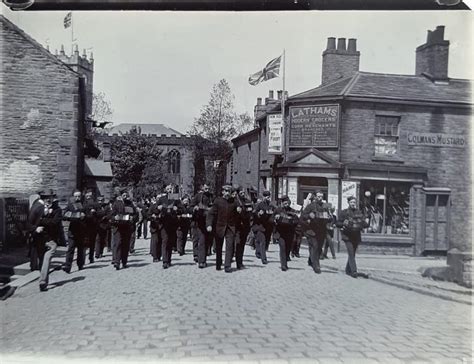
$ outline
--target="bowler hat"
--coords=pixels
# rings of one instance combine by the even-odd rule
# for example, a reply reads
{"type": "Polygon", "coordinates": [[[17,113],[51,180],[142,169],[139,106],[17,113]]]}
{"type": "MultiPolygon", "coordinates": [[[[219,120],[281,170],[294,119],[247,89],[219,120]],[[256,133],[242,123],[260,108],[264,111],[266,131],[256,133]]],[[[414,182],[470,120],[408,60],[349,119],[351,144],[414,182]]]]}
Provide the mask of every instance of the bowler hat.
{"type": "Polygon", "coordinates": [[[271,196],[271,195],[270,191],[266,190],[264,191],[262,192],[264,193],[262,193],[264,197],[271,196]]]}
{"type": "Polygon", "coordinates": [[[347,201],[350,202],[352,200],[356,200],[355,196],[349,196],[348,198],[347,196],[347,201]]]}
{"type": "Polygon", "coordinates": [[[39,194],[41,198],[45,198],[56,197],[56,196],[55,192],[51,189],[47,189],[39,192],[37,193],[39,194]]]}

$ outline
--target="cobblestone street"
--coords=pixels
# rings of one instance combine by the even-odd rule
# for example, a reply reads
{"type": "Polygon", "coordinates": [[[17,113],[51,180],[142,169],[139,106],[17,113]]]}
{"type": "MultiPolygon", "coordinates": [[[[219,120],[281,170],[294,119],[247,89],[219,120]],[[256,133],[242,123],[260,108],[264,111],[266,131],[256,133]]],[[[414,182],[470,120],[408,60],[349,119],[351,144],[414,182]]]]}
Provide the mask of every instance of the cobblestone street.
{"type": "MultiPolygon", "coordinates": [[[[232,361],[293,363],[308,362],[330,363],[349,362],[365,363],[408,362],[464,363],[471,362],[471,306],[424,295],[388,285],[369,279],[354,279],[334,269],[324,269],[321,275],[314,274],[307,265],[307,250],[303,250],[302,257],[293,259],[287,272],[281,272],[278,260],[278,246],[270,245],[269,264],[263,267],[247,245],[244,263],[248,269],[227,274],[214,268],[214,256],[210,258],[208,268],[201,270],[194,264],[189,242],[184,257],[173,253],[172,268],[163,270],[161,263],[153,263],[148,251],[149,240],[137,240],[137,254],[130,257],[129,268],[116,271],[110,264],[110,253],[79,272],[75,266],[70,276],[59,270],[51,274],[50,289],[46,292],[39,292],[37,281],[19,289],[13,297],[1,303],[2,330],[1,335],[2,363],[19,362],[38,362],[40,357],[50,364],[66,356],[69,362],[76,360],[90,363],[99,360],[148,361],[232,361]]],[[[342,254],[336,261],[340,267],[345,258],[342,254]]]]}

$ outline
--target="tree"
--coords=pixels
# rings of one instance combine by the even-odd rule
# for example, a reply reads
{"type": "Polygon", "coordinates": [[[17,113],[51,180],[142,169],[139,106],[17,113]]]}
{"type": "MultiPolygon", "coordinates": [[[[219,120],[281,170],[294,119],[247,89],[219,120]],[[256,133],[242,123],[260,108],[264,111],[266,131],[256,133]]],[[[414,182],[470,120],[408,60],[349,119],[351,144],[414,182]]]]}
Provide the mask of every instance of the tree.
{"type": "Polygon", "coordinates": [[[92,106],[92,112],[90,118],[99,124],[100,123],[112,123],[113,110],[111,106],[111,102],[108,100],[103,92],[97,94],[93,93],[92,106]]]}
{"type": "Polygon", "coordinates": [[[140,128],[134,128],[128,132],[119,136],[114,137],[111,147],[111,152],[112,168],[114,177],[113,182],[113,186],[127,187],[132,188],[135,196],[142,197],[152,195],[162,190],[162,187],[165,182],[165,159],[162,154],[162,151],[154,140],[146,135],[142,135],[140,128]]]}
{"type": "Polygon", "coordinates": [[[196,176],[210,183],[216,192],[225,180],[225,163],[232,152],[231,139],[252,129],[253,125],[252,119],[247,113],[241,114],[237,114],[234,109],[234,96],[227,81],[223,79],[213,86],[208,104],[204,105],[201,110],[200,116],[196,118],[189,132],[191,135],[195,136],[195,142],[194,151],[197,158],[202,160],[196,162],[195,166],[196,176]],[[216,168],[209,168],[209,163],[207,167],[203,158],[211,160],[216,168]],[[208,141],[203,145],[203,139],[208,141]]]}

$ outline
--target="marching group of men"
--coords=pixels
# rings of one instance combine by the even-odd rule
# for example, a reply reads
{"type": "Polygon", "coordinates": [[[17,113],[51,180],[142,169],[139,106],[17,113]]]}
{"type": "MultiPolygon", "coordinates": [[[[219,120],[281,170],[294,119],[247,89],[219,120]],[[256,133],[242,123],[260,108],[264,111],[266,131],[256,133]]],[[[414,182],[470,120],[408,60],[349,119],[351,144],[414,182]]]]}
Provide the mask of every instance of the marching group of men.
{"type": "Polygon", "coordinates": [[[139,202],[133,202],[127,190],[121,190],[112,202],[107,202],[100,196],[95,199],[91,190],[86,192],[84,198],[81,192],[76,190],[64,211],[59,206],[54,192],[41,192],[30,210],[26,229],[29,233],[31,270],[40,269],[40,290],[47,290],[50,263],[63,230],[62,221],[69,221],[66,260],[62,268],[65,272],[70,273],[74,255],[77,249],[76,261],[79,270],[84,268],[87,250],[90,263],[103,256],[105,247],[112,251],[112,263],[115,269],[126,268],[129,254],[134,252],[135,239],[142,236],[147,239],[149,223],[150,241],[150,252],[154,262],[162,262],[164,270],[171,266],[173,250],[180,255],[185,255],[185,246],[190,233],[193,246],[194,260],[201,269],[207,267],[207,257],[216,253],[216,270],[232,271],[231,265],[235,260],[237,270],[244,269],[243,258],[246,244],[251,245],[263,265],[267,264],[267,251],[271,240],[279,244],[280,270],[287,271],[291,257],[298,257],[302,238],[306,238],[309,250],[308,263],[315,273],[321,273],[320,259],[327,258],[328,247],[335,259],[333,238],[335,226],[341,229],[341,236],[346,245],[348,254],[346,273],[355,278],[362,275],[357,272],[355,253],[361,240],[361,230],[368,226],[369,221],[357,207],[355,197],[348,198],[349,208],[342,211],[337,219],[334,213],[334,208],[323,200],[323,191],[308,195],[300,211],[293,210],[288,196],[280,197],[278,207],[272,203],[270,191],[264,191],[261,198],[252,200],[242,188],[224,184],[220,196],[214,198],[208,185],[204,184],[199,192],[192,198],[185,196],[177,199],[172,193],[172,186],[166,186],[164,193],[139,202]]]}

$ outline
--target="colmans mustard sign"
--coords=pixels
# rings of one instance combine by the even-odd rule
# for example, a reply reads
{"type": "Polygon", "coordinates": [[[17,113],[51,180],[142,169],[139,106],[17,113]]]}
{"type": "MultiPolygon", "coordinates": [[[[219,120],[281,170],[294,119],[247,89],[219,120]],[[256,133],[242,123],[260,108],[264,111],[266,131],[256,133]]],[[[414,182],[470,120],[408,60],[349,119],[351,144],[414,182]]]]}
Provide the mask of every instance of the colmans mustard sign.
{"type": "Polygon", "coordinates": [[[408,145],[426,146],[441,147],[445,147],[464,148],[467,144],[467,139],[464,135],[458,134],[427,133],[408,133],[407,136],[408,145]]]}

